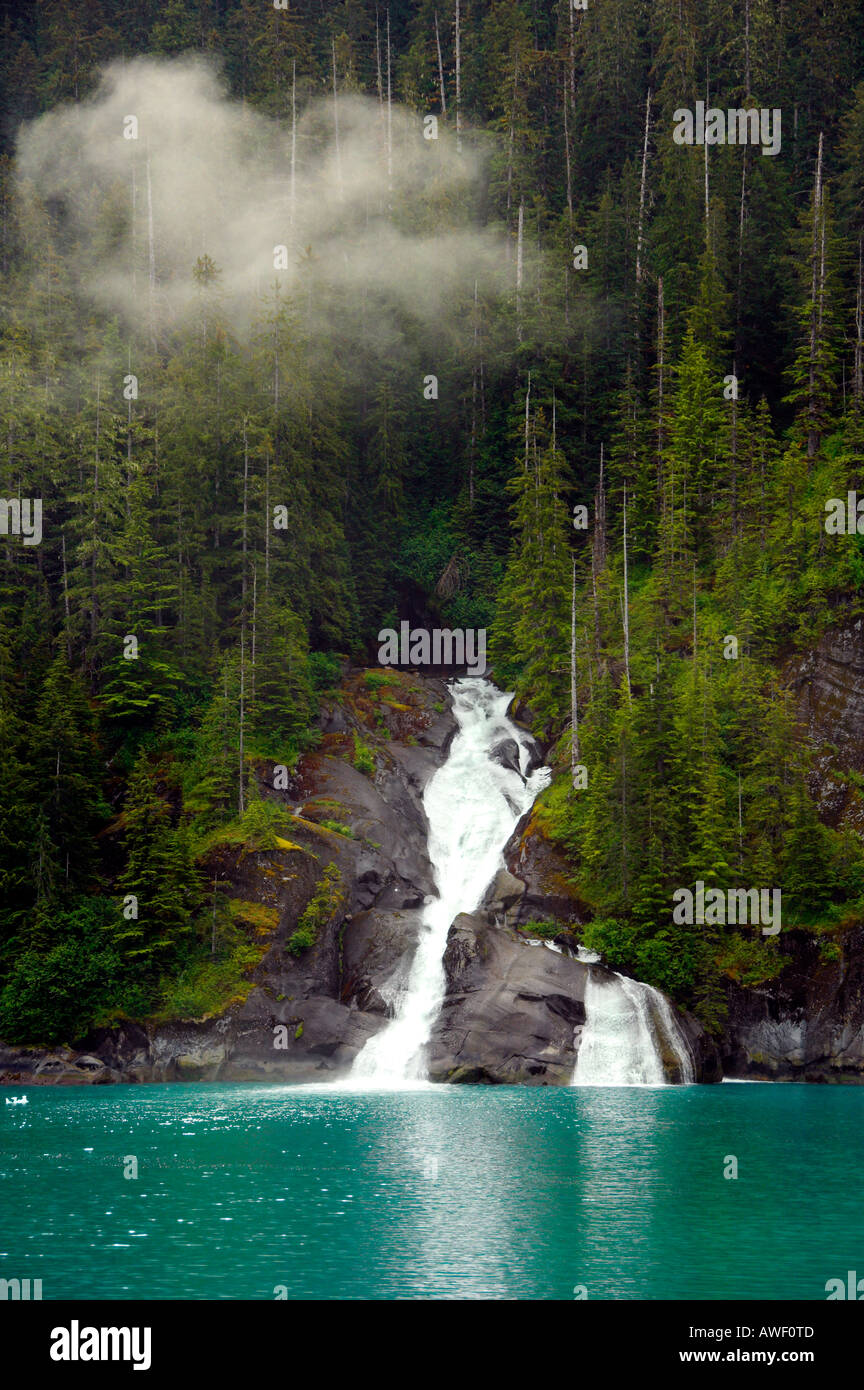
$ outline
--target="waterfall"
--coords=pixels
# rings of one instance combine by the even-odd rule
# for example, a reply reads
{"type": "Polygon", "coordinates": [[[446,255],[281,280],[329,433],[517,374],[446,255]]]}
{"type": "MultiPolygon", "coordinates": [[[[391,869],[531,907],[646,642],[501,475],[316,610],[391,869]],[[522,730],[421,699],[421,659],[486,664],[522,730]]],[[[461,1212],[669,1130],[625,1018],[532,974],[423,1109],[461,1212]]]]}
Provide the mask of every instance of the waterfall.
{"type": "Polygon", "coordinates": [[[664,1085],[667,1080],[667,1068],[664,1064],[664,1050],[670,1063],[674,1060],[682,1084],[693,1083],[695,1075],[690,1049],[665,996],[649,985],[604,969],[589,967],[585,996],[586,1018],[573,1077],[573,1085],[615,1086],[620,1085],[664,1085]]]}
{"type": "Polygon", "coordinates": [[[458,914],[476,909],[489,882],[504,864],[502,852],[516,824],[551,777],[548,768],[538,768],[526,776],[532,740],[505,717],[512,695],[500,692],[490,681],[480,678],[462,678],[452,685],[453,710],[458,726],[447,760],[428,782],[422,799],[429,826],[429,855],[439,896],[431,900],[424,910],[419,941],[405,988],[395,1004],[395,1017],[365,1045],[354,1062],[350,1080],[391,1087],[425,1078],[425,1048],[445,995],[445,974],[442,959],[450,926],[458,914]],[[519,772],[492,759],[489,754],[505,740],[515,742],[519,751],[519,772]]]}

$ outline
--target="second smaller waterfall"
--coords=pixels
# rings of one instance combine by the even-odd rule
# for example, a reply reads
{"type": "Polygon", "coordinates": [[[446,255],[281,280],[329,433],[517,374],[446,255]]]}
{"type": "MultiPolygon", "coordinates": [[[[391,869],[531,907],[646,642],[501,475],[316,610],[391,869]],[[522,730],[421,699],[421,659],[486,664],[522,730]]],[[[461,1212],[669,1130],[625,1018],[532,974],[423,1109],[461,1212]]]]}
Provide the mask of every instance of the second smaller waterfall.
{"type": "Polygon", "coordinates": [[[615,1086],[620,1085],[664,1085],[668,1079],[664,1056],[676,1067],[682,1084],[694,1082],[694,1068],[690,1050],[665,996],[649,985],[610,971],[590,968],[585,995],[586,1019],[573,1077],[573,1085],[615,1086]]]}

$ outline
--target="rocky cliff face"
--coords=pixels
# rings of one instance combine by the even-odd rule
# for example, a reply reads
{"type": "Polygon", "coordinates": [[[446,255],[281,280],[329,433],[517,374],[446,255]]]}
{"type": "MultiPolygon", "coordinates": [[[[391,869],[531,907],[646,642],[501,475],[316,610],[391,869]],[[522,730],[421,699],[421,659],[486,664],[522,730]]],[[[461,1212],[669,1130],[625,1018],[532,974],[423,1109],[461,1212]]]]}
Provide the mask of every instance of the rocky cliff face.
{"type": "Polygon", "coordinates": [[[781,975],[764,987],[748,990],[732,987],[729,993],[729,1017],[722,1044],[724,1073],[738,1078],[864,1083],[864,927],[857,927],[845,937],[842,960],[825,962],[813,937],[796,931],[780,935],[780,949],[789,961],[781,975]]]}
{"type": "Polygon", "coordinates": [[[864,773],[864,619],[859,618],[844,625],[829,629],[813,649],[787,663],[784,674],[798,705],[798,715],[814,754],[811,790],[816,798],[821,818],[831,826],[847,823],[864,836],[864,803],[842,774],[850,772],[864,773]]]}

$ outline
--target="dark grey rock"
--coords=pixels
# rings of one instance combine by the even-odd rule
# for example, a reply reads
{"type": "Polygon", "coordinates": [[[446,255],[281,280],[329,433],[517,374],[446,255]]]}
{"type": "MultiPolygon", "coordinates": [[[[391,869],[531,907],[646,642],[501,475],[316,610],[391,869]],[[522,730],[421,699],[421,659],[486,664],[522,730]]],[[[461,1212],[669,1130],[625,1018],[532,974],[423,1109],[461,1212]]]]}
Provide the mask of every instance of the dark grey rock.
{"type": "Polygon", "coordinates": [[[485,1081],[489,1083],[569,1085],[575,1064],[580,1026],[584,1021],[584,992],[587,966],[543,946],[531,946],[511,932],[492,926],[484,913],[461,914],[451,927],[444,959],[448,990],[430,1047],[429,1063],[431,1079],[442,1081],[485,1081]]]}
{"type": "Polygon", "coordinates": [[[496,916],[503,915],[507,921],[515,921],[518,916],[518,908],[526,891],[525,884],[509,872],[506,868],[501,868],[483,895],[482,906],[489,912],[496,916]]]}
{"type": "Polygon", "coordinates": [[[514,772],[521,777],[520,758],[519,746],[514,739],[508,738],[502,740],[492,748],[489,754],[490,760],[514,772]]]}

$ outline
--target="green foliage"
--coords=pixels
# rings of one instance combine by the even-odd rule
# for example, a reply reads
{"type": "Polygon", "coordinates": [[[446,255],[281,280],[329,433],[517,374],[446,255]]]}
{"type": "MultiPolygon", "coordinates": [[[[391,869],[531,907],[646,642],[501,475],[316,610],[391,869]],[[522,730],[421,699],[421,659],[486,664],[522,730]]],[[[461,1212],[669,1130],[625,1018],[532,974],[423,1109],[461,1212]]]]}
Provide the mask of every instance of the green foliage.
{"type": "Polygon", "coordinates": [[[531,920],[519,926],[518,930],[526,936],[543,940],[551,940],[561,934],[563,929],[560,923],[549,920],[531,920]]]}
{"type": "Polygon", "coordinates": [[[632,934],[625,925],[615,919],[594,918],[582,927],[582,944],[589,950],[599,953],[606,964],[613,968],[624,966],[628,963],[631,950],[632,934]]]}
{"type": "Polygon", "coordinates": [[[54,1045],[79,1041],[100,1012],[123,1000],[123,965],[118,943],[119,906],[104,898],[81,900],[56,922],[58,943],[42,954],[30,948],[19,955],[0,994],[0,1036],[10,1043],[54,1045]]]}
{"type": "Polygon", "coordinates": [[[321,692],[335,688],[339,684],[340,668],[338,660],[332,653],[318,652],[309,652],[306,663],[310,683],[313,690],[317,692],[321,692]]]}
{"type": "Polygon", "coordinates": [[[347,838],[354,839],[356,838],[353,830],[348,826],[336,820],[321,820],[320,825],[324,828],[347,838]]]}
{"type": "Polygon", "coordinates": [[[177,975],[165,979],[152,1017],[155,1022],[166,1022],[177,1019],[191,1019],[200,1020],[218,1015],[232,1004],[242,1002],[253,987],[253,983],[248,977],[248,971],[260,961],[261,950],[250,941],[238,941],[230,950],[226,958],[215,961],[204,957],[200,957],[183,966],[177,975]]]}
{"type": "Polygon", "coordinates": [[[120,882],[124,896],[131,896],[130,913],[119,935],[121,947],[127,960],[145,975],[168,968],[183,952],[191,936],[195,915],[202,905],[201,883],[193,863],[187,827],[173,825],[170,807],[160,786],[157,770],[152,766],[145,752],[138,759],[129,782],[124,814],[127,863],[120,882]]]}
{"type": "MultiPolygon", "coordinates": [[[[562,501],[562,455],[550,444],[542,452],[520,462],[508,488],[515,494],[513,525],[516,535],[501,590],[490,650],[491,661],[500,681],[523,697],[530,693],[539,729],[546,733],[564,716],[568,673],[566,656],[570,617],[571,570],[566,513],[562,501]]],[[[541,415],[537,430],[544,428],[541,415]]]]}
{"type": "Polygon", "coordinates": [[[278,838],[290,829],[291,818],[290,812],[280,803],[256,795],[252,797],[239,822],[239,827],[242,840],[248,849],[258,852],[278,849],[278,838]]]}
{"type": "Polygon", "coordinates": [[[101,778],[94,717],[79,678],[70,670],[65,655],[60,653],[48,671],[36,709],[32,733],[33,771],[38,787],[46,837],[50,842],[57,875],[62,875],[70,887],[84,889],[91,887],[96,861],[94,834],[105,822],[108,812],[100,788],[101,778]]]}
{"type": "Polygon", "coordinates": [[[396,678],[393,673],[385,671],[368,670],[363,673],[364,685],[370,690],[375,691],[393,684],[396,678]]]}
{"type": "Polygon", "coordinates": [[[365,775],[374,776],[376,765],[374,756],[370,747],[360,739],[355,732],[354,737],[354,751],[353,764],[356,769],[365,775]]]}
{"type": "Polygon", "coordinates": [[[286,951],[295,956],[299,956],[315,944],[320,931],[331,919],[344,901],[344,894],[341,888],[341,877],[337,866],[331,863],[326,866],[322,879],[318,883],[311,899],[299,917],[297,927],[286,942],[286,951]]]}
{"type": "Polygon", "coordinates": [[[717,963],[722,973],[745,988],[753,988],[776,978],[788,962],[779,952],[776,938],[767,939],[760,936],[748,936],[730,933],[724,941],[717,963]]]}
{"type": "MultiPolygon", "coordinates": [[[[710,87],[739,101],[744,58],[740,9],[608,1],[573,19],[568,6],[485,0],[462,11],[461,139],[487,151],[486,175],[460,190],[395,186],[380,213],[388,227],[457,248],[476,230],[521,243],[523,280],[446,277],[410,302],[381,282],[356,298],[329,282],[313,249],[299,252],[288,290],[262,282],[233,321],[229,273],[195,245],[186,272],[190,314],[161,322],[162,302],[185,274],[155,255],[156,295],[121,327],[88,289],[118,253],[140,294],[149,274],[141,198],[94,166],[72,217],[19,175],[13,156],[20,121],[90,96],[106,63],[143,54],[212,53],[244,110],[284,118],[295,60],[300,91],[379,92],[371,5],[294,7],[275,22],[272,6],[171,3],[139,7],[45,5],[9,11],[2,62],[0,425],[3,497],[42,496],[48,525],[36,551],[7,538],[0,556],[0,980],[23,988],[64,943],[62,924],[83,894],[138,893],[141,915],[118,924],[127,1001],[192,968],[200,899],[190,843],[274,848],[283,814],[254,795],[257,760],[294,767],[314,741],[317,696],[338,687],[341,651],[368,661],[379,628],[421,611],[449,626],[489,626],[495,679],[527,700],[559,763],[535,823],[566,855],[566,877],[592,909],[607,955],[717,1020],[724,966],[752,975],[735,932],[689,933],[670,922],[671,891],[691,882],[781,885],[786,919],[813,931],[861,916],[864,864],[858,835],[821,826],[791,699],[775,675],[836,623],[864,615],[864,540],[824,532],[824,501],[861,487],[864,403],[855,347],[860,238],[864,232],[864,94],[856,6],[749,6],[748,80],[755,98],[801,115],[781,160],[715,150],[707,189],[703,150],[673,145],[673,112],[710,87]],[[575,657],[579,746],[589,785],[575,793],[563,768],[571,741],[570,658],[575,657]],[[645,190],[639,162],[647,91],[653,98],[645,190]],[[118,389],[132,363],[147,391],[128,403],[118,389]],[[442,389],[433,407],[417,386],[437,361],[442,389]],[[589,268],[572,270],[574,240],[590,246],[589,268]],[[570,525],[574,502],[588,508],[589,533],[570,525]],[[628,575],[623,556],[623,488],[628,498],[628,575]],[[723,657],[725,634],[738,636],[739,658],[723,657]],[[741,374],[735,402],[722,389],[731,371],[741,374]],[[626,614],[631,680],[624,681],[626,614]]],[[[394,12],[391,36],[395,96],[418,114],[438,106],[439,40],[452,136],[455,33],[427,2],[394,12]]],[[[223,987],[187,982],[189,1006],[206,1009],[223,987]]],[[[374,777],[375,750],[356,736],[353,766],[374,777]]],[[[863,794],[849,779],[849,826],[863,794]]],[[[367,673],[370,693],[389,678],[367,673]]]]}

